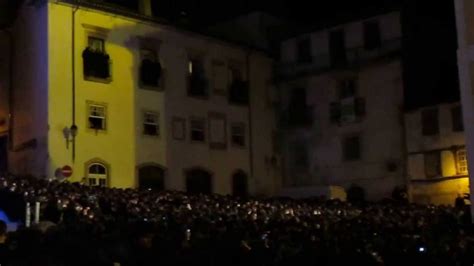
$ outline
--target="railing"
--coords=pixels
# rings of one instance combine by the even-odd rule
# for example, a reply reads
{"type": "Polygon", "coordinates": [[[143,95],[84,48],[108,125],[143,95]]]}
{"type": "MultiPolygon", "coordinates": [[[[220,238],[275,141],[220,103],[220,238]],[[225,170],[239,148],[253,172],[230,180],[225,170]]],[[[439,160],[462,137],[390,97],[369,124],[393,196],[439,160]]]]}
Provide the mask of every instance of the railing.
{"type": "Polygon", "coordinates": [[[286,62],[278,64],[275,70],[278,76],[286,76],[297,75],[303,73],[322,71],[357,66],[395,53],[401,51],[401,39],[399,38],[383,41],[379,48],[371,50],[367,50],[363,47],[358,47],[346,49],[346,61],[342,64],[340,63],[336,65],[331,61],[330,53],[316,55],[311,58],[310,63],[286,62]]]}

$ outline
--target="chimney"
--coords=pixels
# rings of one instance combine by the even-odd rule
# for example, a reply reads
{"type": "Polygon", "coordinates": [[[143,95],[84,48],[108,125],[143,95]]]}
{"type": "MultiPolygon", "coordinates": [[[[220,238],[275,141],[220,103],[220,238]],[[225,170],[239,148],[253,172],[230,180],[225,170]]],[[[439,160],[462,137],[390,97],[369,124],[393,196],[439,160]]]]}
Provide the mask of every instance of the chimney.
{"type": "Polygon", "coordinates": [[[147,16],[152,16],[151,1],[152,0],[138,0],[139,4],[139,10],[140,14],[147,16]]]}

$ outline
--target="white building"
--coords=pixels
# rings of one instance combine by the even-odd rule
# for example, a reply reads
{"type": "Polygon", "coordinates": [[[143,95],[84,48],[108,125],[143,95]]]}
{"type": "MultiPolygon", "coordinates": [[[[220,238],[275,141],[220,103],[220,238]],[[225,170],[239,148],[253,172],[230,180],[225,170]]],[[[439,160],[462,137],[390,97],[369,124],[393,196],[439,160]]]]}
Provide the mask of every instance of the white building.
{"type": "Polygon", "coordinates": [[[112,187],[150,187],[227,194],[273,194],[279,185],[278,158],[273,149],[272,135],[275,130],[274,113],[270,100],[272,60],[265,54],[243,46],[187,31],[158,22],[151,15],[150,0],[140,0],[140,14],[110,6],[101,1],[37,1],[33,6],[26,1],[13,28],[15,47],[13,69],[14,89],[10,131],[10,169],[13,173],[46,176],[60,176],[63,166],[71,166],[73,170],[70,180],[112,187]]]}
{"type": "Polygon", "coordinates": [[[404,176],[403,135],[401,116],[403,96],[403,88],[400,51],[401,47],[401,28],[399,12],[390,13],[302,34],[284,41],[281,47],[281,62],[277,69],[282,131],[284,162],[284,194],[289,190],[296,192],[295,188],[313,186],[315,191],[321,191],[322,187],[337,186],[347,188],[353,184],[363,187],[369,199],[378,199],[390,196],[394,187],[405,184],[404,176]]]}
{"type": "MultiPolygon", "coordinates": [[[[461,94],[461,99],[466,136],[466,141],[468,158],[473,158],[474,154],[474,97],[473,93],[474,85],[474,2],[469,0],[455,0],[456,23],[457,27],[458,45],[458,50],[457,54],[458,60],[459,77],[461,94]]],[[[470,179],[471,202],[474,202],[474,183],[471,177],[470,179]]],[[[470,169],[474,169],[474,160],[469,160],[468,164],[470,169]]],[[[474,205],[471,205],[471,212],[474,218],[474,205]]]]}
{"type": "Polygon", "coordinates": [[[442,204],[454,204],[455,198],[469,192],[468,171],[463,121],[461,107],[459,103],[446,103],[433,106],[424,107],[406,113],[405,115],[407,154],[407,166],[409,182],[409,193],[411,201],[419,203],[442,204]]]}

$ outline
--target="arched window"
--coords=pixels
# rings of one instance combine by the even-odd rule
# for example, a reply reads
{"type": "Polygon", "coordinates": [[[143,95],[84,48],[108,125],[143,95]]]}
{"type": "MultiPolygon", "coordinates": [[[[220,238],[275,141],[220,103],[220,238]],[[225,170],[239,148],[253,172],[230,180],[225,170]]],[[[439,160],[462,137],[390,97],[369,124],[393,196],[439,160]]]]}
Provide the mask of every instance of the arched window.
{"type": "Polygon", "coordinates": [[[186,188],[188,193],[201,194],[208,194],[212,193],[212,174],[207,171],[199,168],[196,168],[186,171],[186,188]]]}
{"type": "Polygon", "coordinates": [[[138,174],[138,187],[141,189],[150,189],[158,191],[164,190],[165,189],[164,182],[164,177],[165,173],[163,168],[156,165],[145,165],[147,166],[143,166],[139,167],[138,174]]]}
{"type": "Polygon", "coordinates": [[[93,186],[97,186],[106,187],[108,183],[108,172],[107,168],[104,164],[100,163],[92,163],[88,165],[87,170],[87,181],[88,185],[93,186]]]}
{"type": "Polygon", "coordinates": [[[243,197],[249,196],[248,195],[248,178],[245,172],[238,170],[232,177],[232,192],[234,196],[243,197]]]}

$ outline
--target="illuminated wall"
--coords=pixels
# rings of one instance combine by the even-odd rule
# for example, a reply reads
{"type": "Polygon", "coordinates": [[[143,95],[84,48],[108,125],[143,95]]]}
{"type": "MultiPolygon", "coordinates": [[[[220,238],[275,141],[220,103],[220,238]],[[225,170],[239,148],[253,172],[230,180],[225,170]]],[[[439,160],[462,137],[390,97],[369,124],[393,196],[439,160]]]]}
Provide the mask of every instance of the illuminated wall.
{"type": "Polygon", "coordinates": [[[463,156],[465,149],[465,134],[463,130],[455,129],[453,117],[453,111],[461,105],[458,103],[442,104],[434,106],[430,106],[406,113],[405,117],[407,152],[407,172],[408,176],[410,197],[412,201],[420,203],[447,204],[453,205],[456,197],[469,191],[469,184],[467,174],[467,169],[461,167],[467,166],[467,161],[465,161],[463,156]],[[423,129],[422,112],[436,109],[439,132],[431,136],[423,136],[423,129]]]}
{"type": "MultiPolygon", "coordinates": [[[[239,169],[249,176],[249,192],[271,194],[276,190],[278,172],[267,163],[273,155],[271,135],[275,129],[272,105],[261,104],[261,98],[267,97],[272,63],[265,55],[226,42],[170,27],[92,9],[81,7],[76,10],[68,4],[50,2],[40,8],[41,12],[33,8],[23,7],[32,14],[46,19],[43,24],[38,24],[39,33],[43,38],[40,43],[47,60],[43,65],[32,65],[31,74],[40,68],[44,71],[37,74],[48,87],[44,90],[36,90],[29,80],[25,87],[32,94],[42,93],[38,100],[47,111],[47,118],[35,122],[43,127],[48,126],[46,141],[48,157],[41,161],[49,176],[57,176],[59,168],[65,165],[73,166],[71,181],[82,181],[88,174],[87,165],[98,163],[106,166],[109,187],[134,187],[138,185],[138,171],[140,166],[155,165],[165,169],[165,188],[185,190],[185,170],[197,167],[207,170],[213,175],[212,185],[214,192],[225,194],[232,192],[232,175],[239,169]],[[216,93],[214,89],[215,74],[214,65],[217,60],[227,68],[235,64],[240,66],[245,79],[249,80],[251,106],[229,104],[227,90],[230,80],[227,70],[218,77],[224,83],[222,92],[216,93]],[[111,77],[107,79],[87,79],[84,75],[82,54],[91,36],[103,39],[105,51],[111,58],[111,77]],[[141,61],[141,49],[151,47],[155,50],[163,69],[163,80],[158,90],[143,89],[138,78],[141,61]],[[192,98],[187,95],[188,57],[194,53],[202,56],[210,93],[208,99],[192,98]],[[225,121],[225,148],[214,149],[209,141],[211,128],[208,120],[216,114],[225,121]],[[105,106],[106,130],[90,130],[89,109],[90,104],[105,106]],[[206,142],[196,143],[190,140],[190,120],[194,117],[205,118],[206,142]],[[146,111],[158,114],[159,136],[144,136],[143,122],[146,111]],[[230,126],[234,123],[243,123],[245,127],[245,147],[236,147],[231,144],[230,126]],[[65,139],[64,131],[73,125],[73,115],[78,129],[73,160],[73,142],[65,139]],[[185,126],[184,139],[175,139],[172,126],[176,118],[183,119],[185,126]],[[73,84],[73,50],[75,82],[73,84]],[[255,165],[251,171],[251,159],[255,165]]],[[[23,42],[29,51],[35,52],[37,40],[28,42],[23,42]]],[[[34,125],[25,116],[18,127],[23,123],[30,128],[34,125]]],[[[24,106],[30,107],[31,98],[24,97],[24,106]]],[[[25,173],[37,174],[33,168],[25,167],[25,173]]],[[[29,30],[19,27],[27,39],[29,30]]],[[[34,24],[25,16],[24,21],[34,24]]]]}

